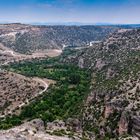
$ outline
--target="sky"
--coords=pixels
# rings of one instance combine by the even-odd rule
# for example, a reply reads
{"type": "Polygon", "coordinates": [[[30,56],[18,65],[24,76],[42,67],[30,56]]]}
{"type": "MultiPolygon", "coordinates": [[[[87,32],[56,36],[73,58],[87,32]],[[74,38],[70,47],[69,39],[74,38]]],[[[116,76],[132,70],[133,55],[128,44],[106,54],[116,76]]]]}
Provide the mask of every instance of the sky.
{"type": "Polygon", "coordinates": [[[100,24],[110,23],[111,24],[139,24],[140,22],[140,0],[0,0],[0,21],[1,23],[6,22],[11,22],[32,23],[72,23],[70,22],[77,23],[100,24]]]}

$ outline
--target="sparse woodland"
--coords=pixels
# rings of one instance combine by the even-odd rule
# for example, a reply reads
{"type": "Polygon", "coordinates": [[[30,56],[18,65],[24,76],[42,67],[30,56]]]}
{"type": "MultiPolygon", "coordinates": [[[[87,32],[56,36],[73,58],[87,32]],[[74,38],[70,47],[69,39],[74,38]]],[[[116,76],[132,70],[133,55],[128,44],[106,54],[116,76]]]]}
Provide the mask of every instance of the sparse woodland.
{"type": "Polygon", "coordinates": [[[135,137],[140,138],[140,76],[140,29],[128,29],[121,27],[118,31],[118,27],[111,27],[113,28],[104,27],[96,28],[92,26],[73,27],[57,26],[51,27],[41,26],[29,26],[21,25],[19,30],[15,28],[15,25],[10,25],[7,29],[6,34],[10,32],[10,26],[19,32],[21,28],[30,31],[17,34],[18,38],[9,42],[6,41],[7,37],[1,42],[10,47],[12,42],[14,45],[13,50],[24,53],[31,52],[40,49],[46,49],[49,43],[52,49],[56,47],[62,48],[63,43],[71,47],[66,48],[60,56],[53,58],[26,60],[1,67],[5,72],[5,74],[1,73],[0,82],[0,86],[3,92],[0,96],[3,98],[2,102],[0,103],[2,111],[8,107],[11,103],[11,101],[24,100],[29,97],[30,101],[28,105],[23,106],[18,113],[13,112],[11,116],[8,115],[4,118],[0,118],[0,129],[7,129],[21,124],[26,121],[37,119],[42,119],[46,132],[52,135],[64,136],[68,136],[71,138],[77,138],[84,140],[93,140],[91,139],[102,140],[118,139],[122,140],[126,138],[131,139],[135,137]],[[36,77],[52,79],[56,82],[49,86],[48,90],[35,98],[31,98],[34,93],[36,85],[32,86],[28,80],[25,80],[24,85],[19,85],[22,80],[16,81],[10,80],[5,76],[8,72],[5,71],[11,71],[10,73],[17,73],[25,76],[29,78],[36,77]],[[75,49],[75,46],[85,46],[92,40],[103,40],[97,43],[94,43],[88,48],[75,49]],[[15,97],[18,91],[22,94],[15,97]],[[20,45],[24,46],[22,51],[20,45]],[[21,93],[22,88],[25,92],[21,93]],[[13,88],[7,89],[7,86],[13,88]],[[96,34],[96,38],[92,37],[96,34]],[[10,94],[6,92],[10,90],[10,94]],[[8,98],[9,102],[5,102],[8,98]],[[47,46],[44,46],[44,41],[47,46]],[[75,44],[71,44],[72,41],[75,44]]]}

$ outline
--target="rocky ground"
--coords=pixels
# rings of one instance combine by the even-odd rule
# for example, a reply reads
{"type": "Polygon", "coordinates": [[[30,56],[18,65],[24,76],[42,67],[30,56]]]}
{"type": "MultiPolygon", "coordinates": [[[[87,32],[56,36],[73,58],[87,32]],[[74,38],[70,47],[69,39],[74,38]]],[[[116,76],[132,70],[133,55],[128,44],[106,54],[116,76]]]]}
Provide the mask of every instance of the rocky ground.
{"type": "Polygon", "coordinates": [[[21,107],[23,103],[27,103],[28,101],[29,100],[33,98],[39,93],[42,91],[42,87],[44,90],[45,86],[44,88],[45,85],[42,84],[41,81],[30,78],[28,78],[24,76],[10,72],[5,72],[7,71],[0,70],[0,95],[1,99],[0,106],[1,110],[0,112],[1,116],[9,114],[13,114],[18,112],[19,108],[21,107]]]}
{"type": "Polygon", "coordinates": [[[54,49],[61,49],[65,46],[84,46],[92,41],[101,40],[103,39],[111,33],[118,29],[117,27],[105,26],[36,26],[20,24],[4,24],[6,25],[1,24],[0,27],[0,42],[7,47],[12,49],[17,52],[25,54],[29,54],[32,53],[37,50],[54,49]]]}
{"type": "Polygon", "coordinates": [[[93,131],[100,140],[103,137],[112,136],[125,135],[129,134],[140,138],[140,124],[139,126],[140,117],[139,119],[140,113],[140,83],[139,79],[140,73],[140,69],[139,65],[140,59],[140,29],[131,30],[133,29],[121,29],[102,42],[94,44],[90,47],[86,49],[82,50],[77,50],[77,52],[72,54],[68,56],[63,57],[62,60],[64,62],[77,64],[80,68],[88,68],[92,73],[92,82],[91,93],[87,99],[83,113],[83,124],[85,128],[89,131],[93,131]]]}
{"type": "Polygon", "coordinates": [[[43,50],[38,50],[33,53],[27,55],[15,52],[13,49],[9,49],[9,48],[4,46],[4,45],[0,43],[0,65],[6,65],[10,63],[15,62],[26,60],[38,59],[50,57],[54,57],[59,56],[62,52],[62,50],[60,49],[49,49],[45,50],[41,51],[43,50]]]}
{"type": "MultiPolygon", "coordinates": [[[[81,140],[83,135],[85,139],[93,140],[98,139],[106,139],[117,138],[121,140],[136,140],[140,139],[140,77],[140,65],[139,67],[140,59],[140,29],[122,29],[111,35],[106,39],[102,41],[97,43],[93,43],[88,48],[86,47],[81,49],[69,50],[66,50],[68,55],[63,55],[61,59],[62,62],[75,64],[82,68],[86,68],[90,70],[92,74],[92,84],[90,89],[90,93],[87,98],[84,102],[84,106],[82,109],[82,116],[78,119],[70,119],[69,122],[58,121],[46,124],[48,126],[44,126],[42,120],[34,120],[26,123],[20,126],[4,131],[0,131],[0,139],[9,140],[24,140],[29,139],[34,140],[67,140],[71,139],[64,135],[63,137],[51,136],[60,134],[61,128],[67,132],[67,128],[72,128],[77,136],[74,137],[81,140]],[[73,53],[68,53],[70,51],[73,53]]],[[[11,97],[13,92],[14,91],[20,97],[19,94],[23,96],[25,101],[29,96],[26,92],[22,95],[21,89],[23,88],[27,90],[29,89],[32,94],[36,94],[32,92],[35,88],[38,93],[38,88],[36,88],[36,80],[33,85],[31,84],[27,85],[26,83],[30,83],[28,79],[25,83],[23,76],[20,80],[20,77],[14,74],[10,77],[8,73],[2,71],[1,74],[2,80],[1,78],[2,83],[6,83],[6,85],[0,83],[0,87],[2,94],[2,99],[1,106],[4,106],[4,101],[8,100],[14,102],[16,98],[11,97]],[[5,90],[9,90],[8,95],[9,96],[5,96],[5,90]],[[14,90],[17,85],[19,92],[17,93],[14,90]],[[6,89],[12,85],[12,89],[6,89]],[[24,84],[21,84],[23,80],[24,84]]],[[[10,57],[8,51],[1,60],[5,59],[6,60],[10,61],[14,54],[10,51],[10,57]]],[[[29,26],[26,26],[27,30],[30,28],[33,32],[41,29],[38,28],[33,28],[29,26]]],[[[4,34],[10,34],[7,36],[11,36],[10,26],[4,34]]],[[[25,31],[25,26],[20,24],[19,31],[22,27],[25,31]]],[[[15,30],[18,30],[18,25],[15,30]]],[[[30,98],[33,96],[31,94],[30,98]]],[[[0,31],[3,33],[3,30],[0,31]]],[[[19,98],[17,98],[18,102],[19,98]]]]}
{"type": "MultiPolygon", "coordinates": [[[[5,71],[4,71],[0,68],[0,90],[1,88],[0,94],[1,98],[0,107],[1,109],[0,114],[2,118],[4,115],[16,113],[18,112],[19,108],[21,108],[23,105],[24,104],[29,102],[29,100],[36,96],[40,93],[42,93],[42,88],[46,89],[48,86],[46,88],[46,85],[51,83],[54,81],[48,80],[46,79],[44,83],[44,81],[39,79],[40,78],[28,78],[24,76],[18,74],[5,71]]],[[[7,65],[10,63],[15,62],[26,60],[30,60],[40,58],[54,57],[60,55],[62,51],[60,50],[47,50],[34,52],[34,53],[30,55],[26,55],[15,52],[13,50],[6,47],[2,44],[0,44],[0,66],[7,65]]]]}
{"type": "Polygon", "coordinates": [[[34,120],[30,122],[23,124],[20,126],[4,131],[0,131],[0,140],[72,140],[71,138],[59,136],[54,136],[46,133],[46,132],[43,121],[39,119],[35,119],[37,120],[34,120]]]}

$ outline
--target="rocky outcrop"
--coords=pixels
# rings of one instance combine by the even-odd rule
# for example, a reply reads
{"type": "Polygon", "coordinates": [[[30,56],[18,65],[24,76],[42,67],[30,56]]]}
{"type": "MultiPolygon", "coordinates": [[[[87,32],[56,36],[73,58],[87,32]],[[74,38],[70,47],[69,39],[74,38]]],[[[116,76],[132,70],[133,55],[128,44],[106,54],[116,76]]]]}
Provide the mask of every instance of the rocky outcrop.
{"type": "Polygon", "coordinates": [[[60,120],[56,120],[52,122],[48,122],[47,125],[46,129],[49,131],[51,131],[51,132],[55,130],[63,130],[61,129],[66,130],[66,125],[64,121],[60,120]]]}
{"type": "Polygon", "coordinates": [[[119,127],[119,135],[127,134],[128,132],[129,118],[128,114],[125,112],[124,111],[121,115],[121,117],[118,125],[119,127]]]}
{"type": "Polygon", "coordinates": [[[81,58],[80,57],[78,65],[80,68],[84,68],[84,60],[81,58]]]}
{"type": "Polygon", "coordinates": [[[73,131],[78,132],[82,130],[81,125],[82,121],[81,123],[80,120],[71,118],[69,118],[66,123],[67,126],[69,130],[73,131]]]}
{"type": "Polygon", "coordinates": [[[99,70],[100,70],[106,65],[104,61],[100,59],[98,59],[97,58],[95,67],[99,70]]]}
{"type": "Polygon", "coordinates": [[[70,138],[57,136],[53,136],[49,134],[46,133],[45,130],[44,124],[42,120],[38,119],[36,119],[30,122],[24,123],[23,125],[13,128],[9,130],[0,131],[0,140],[71,140],[70,138]]]}
{"type": "Polygon", "coordinates": [[[134,116],[132,119],[132,124],[133,122],[132,127],[132,134],[136,136],[140,139],[140,116],[134,116]]]}
{"type": "Polygon", "coordinates": [[[112,105],[111,104],[108,104],[105,106],[104,117],[107,118],[111,115],[109,114],[112,114],[114,110],[112,105]]]}

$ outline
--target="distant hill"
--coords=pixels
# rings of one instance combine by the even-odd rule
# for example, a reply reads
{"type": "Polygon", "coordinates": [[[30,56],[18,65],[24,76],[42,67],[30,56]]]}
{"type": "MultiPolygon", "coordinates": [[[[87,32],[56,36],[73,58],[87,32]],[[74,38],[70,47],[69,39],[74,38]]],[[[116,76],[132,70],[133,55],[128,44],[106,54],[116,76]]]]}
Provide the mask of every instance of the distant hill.
{"type": "Polygon", "coordinates": [[[14,24],[5,24],[0,25],[0,42],[4,44],[6,46],[13,49],[14,50],[21,53],[27,53],[32,52],[39,49],[48,49],[57,48],[62,49],[64,45],[67,46],[84,46],[90,42],[104,39],[111,33],[112,33],[118,29],[118,27],[106,26],[79,26],[35,26],[16,23],[14,24]]]}

